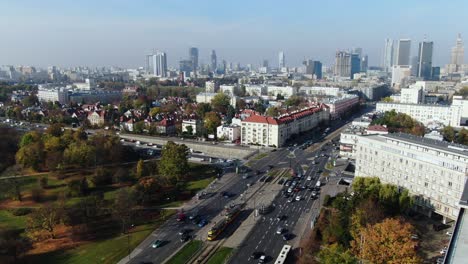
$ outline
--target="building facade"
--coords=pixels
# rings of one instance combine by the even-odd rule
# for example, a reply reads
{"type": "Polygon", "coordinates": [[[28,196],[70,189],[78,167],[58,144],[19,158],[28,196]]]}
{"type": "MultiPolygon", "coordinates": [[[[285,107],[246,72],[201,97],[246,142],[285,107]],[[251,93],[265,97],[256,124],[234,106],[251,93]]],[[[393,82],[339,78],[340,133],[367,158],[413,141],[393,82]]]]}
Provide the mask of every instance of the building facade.
{"type": "Polygon", "coordinates": [[[417,77],[423,78],[424,80],[428,80],[432,79],[432,64],[433,46],[433,42],[431,41],[424,41],[420,43],[419,44],[418,56],[417,71],[417,77]]]}
{"type": "Polygon", "coordinates": [[[434,212],[443,216],[444,220],[449,219],[455,220],[459,211],[458,201],[459,201],[468,176],[468,151],[467,147],[405,134],[390,134],[386,135],[380,135],[360,136],[357,141],[356,150],[356,168],[355,175],[362,177],[378,177],[382,182],[394,184],[401,188],[407,189],[415,198],[416,209],[429,215],[434,212]]]}
{"type": "Polygon", "coordinates": [[[381,112],[385,112],[393,110],[397,112],[406,114],[427,126],[441,125],[448,126],[459,127],[461,118],[461,107],[457,105],[453,105],[449,106],[445,105],[414,104],[396,103],[390,103],[380,102],[376,104],[376,111],[381,112]]]}
{"type": "Polygon", "coordinates": [[[407,65],[405,66],[410,65],[411,44],[411,39],[400,39],[398,42],[396,58],[396,61],[394,65],[401,65],[399,66],[407,65]]]}
{"type": "Polygon", "coordinates": [[[359,97],[355,95],[349,94],[343,94],[343,95],[339,97],[325,98],[322,102],[329,107],[330,115],[330,119],[332,120],[337,119],[344,115],[344,114],[349,113],[352,108],[357,106],[359,103],[359,97]]]}
{"type": "Polygon", "coordinates": [[[241,126],[233,124],[229,125],[222,125],[218,127],[217,128],[217,138],[220,139],[224,139],[229,141],[232,142],[236,141],[240,139],[241,131],[241,126]]]}
{"type": "Polygon", "coordinates": [[[281,147],[290,137],[312,129],[329,120],[329,109],[324,105],[320,105],[315,107],[307,108],[283,115],[277,118],[257,115],[253,115],[241,121],[241,140],[242,144],[251,145],[259,145],[275,147],[281,147]]]}

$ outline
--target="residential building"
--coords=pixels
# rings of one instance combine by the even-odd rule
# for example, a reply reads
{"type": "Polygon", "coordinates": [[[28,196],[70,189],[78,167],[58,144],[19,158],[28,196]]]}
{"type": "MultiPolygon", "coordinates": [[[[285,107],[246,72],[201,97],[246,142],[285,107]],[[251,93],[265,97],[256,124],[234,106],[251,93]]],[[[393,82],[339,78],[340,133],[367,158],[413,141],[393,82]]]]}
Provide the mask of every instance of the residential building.
{"type": "Polygon", "coordinates": [[[381,112],[385,112],[393,110],[397,112],[406,114],[427,126],[436,126],[441,125],[448,126],[459,127],[461,118],[461,107],[458,105],[445,105],[423,104],[394,103],[393,103],[378,102],[376,105],[376,111],[381,112]]]}
{"type": "Polygon", "coordinates": [[[252,85],[249,84],[245,85],[246,94],[252,96],[257,96],[266,95],[267,93],[267,87],[263,85],[252,85]]]}
{"type": "Polygon", "coordinates": [[[187,133],[190,131],[191,131],[193,135],[201,135],[203,132],[203,121],[198,119],[188,119],[186,120],[182,120],[182,125],[181,129],[182,133],[187,133]]]}
{"type": "Polygon", "coordinates": [[[335,76],[351,78],[352,74],[351,67],[352,67],[351,62],[351,54],[345,51],[337,51],[336,54],[335,59],[335,63],[334,74],[335,76]]]}
{"type": "Polygon", "coordinates": [[[467,180],[468,170],[468,147],[406,134],[393,133],[385,135],[372,135],[360,136],[357,141],[356,150],[356,168],[355,175],[362,177],[378,177],[382,182],[396,185],[400,188],[407,189],[415,199],[415,209],[430,216],[433,212],[443,216],[444,222],[449,219],[456,220],[460,208],[458,204],[467,180]]]}
{"type": "Polygon", "coordinates": [[[410,60],[411,44],[411,40],[409,39],[401,39],[398,41],[396,57],[396,61],[393,65],[406,66],[410,65],[410,60]]]}
{"type": "Polygon", "coordinates": [[[407,81],[407,80],[411,75],[411,66],[405,65],[394,65],[392,68],[392,74],[391,85],[392,87],[397,89],[401,87],[404,87],[407,81]]]}
{"type": "Polygon", "coordinates": [[[424,80],[428,80],[432,79],[432,64],[433,46],[433,42],[431,41],[424,41],[420,43],[419,42],[418,61],[417,77],[423,78],[424,80]]]}
{"type": "Polygon", "coordinates": [[[122,92],[120,91],[111,91],[97,90],[93,90],[91,91],[75,91],[70,94],[69,95],[69,100],[70,102],[81,103],[95,103],[99,102],[104,104],[116,102],[121,100],[122,96],[122,92]]]}
{"type": "MultiPolygon", "coordinates": [[[[196,102],[199,103],[211,103],[212,99],[218,94],[216,93],[208,93],[204,92],[206,93],[201,93],[197,94],[196,98],[196,102]]],[[[230,99],[230,104],[234,107],[236,106],[237,98],[236,96],[231,96],[230,99]]]]}
{"type": "Polygon", "coordinates": [[[237,86],[233,85],[221,85],[220,87],[220,91],[224,93],[229,95],[230,96],[234,96],[235,94],[235,93],[237,86]]]}
{"type": "Polygon", "coordinates": [[[415,87],[405,88],[401,89],[400,102],[401,103],[414,104],[418,104],[423,103],[424,99],[424,95],[423,90],[421,87],[415,87]]]}
{"type": "Polygon", "coordinates": [[[217,91],[216,87],[216,83],[213,81],[206,81],[205,84],[205,92],[208,93],[213,93],[217,92],[216,89],[217,91]]]}
{"type": "Polygon", "coordinates": [[[172,135],[176,134],[176,128],[175,123],[173,119],[165,118],[158,122],[156,122],[156,129],[157,133],[162,134],[168,135],[172,135]]]}
{"type": "Polygon", "coordinates": [[[330,97],[324,98],[321,102],[328,106],[329,107],[330,115],[330,119],[333,120],[337,119],[341,117],[347,113],[350,113],[353,108],[359,105],[359,97],[356,95],[348,94],[344,94],[339,97],[330,97]]]}
{"type": "Polygon", "coordinates": [[[87,119],[92,126],[99,126],[104,124],[105,120],[105,112],[103,111],[89,111],[88,114],[87,119]]]}
{"type": "Polygon", "coordinates": [[[468,125],[468,99],[465,99],[461,96],[453,96],[452,99],[452,105],[459,106],[461,109],[461,122],[460,120],[461,125],[468,125]]]}
{"type": "Polygon", "coordinates": [[[329,112],[327,107],[323,104],[317,106],[300,110],[280,116],[276,118],[258,115],[252,115],[241,121],[242,126],[241,133],[241,140],[242,144],[251,145],[249,144],[276,147],[281,147],[290,137],[310,130],[329,120],[329,112]]]}
{"type": "Polygon", "coordinates": [[[165,52],[158,51],[157,53],[153,55],[153,75],[157,77],[167,77],[167,56],[165,52]]]}
{"type": "Polygon", "coordinates": [[[297,94],[297,90],[299,90],[295,87],[287,86],[284,87],[280,86],[267,86],[267,94],[271,96],[276,96],[279,94],[287,98],[293,95],[297,94]]]}
{"type": "Polygon", "coordinates": [[[342,92],[340,88],[336,87],[319,87],[317,86],[309,87],[304,86],[299,88],[299,92],[302,93],[306,95],[323,96],[339,96],[342,92]]]}
{"type": "Polygon", "coordinates": [[[378,101],[389,94],[389,90],[387,85],[383,83],[377,83],[375,84],[365,84],[361,86],[355,87],[354,90],[358,93],[360,97],[368,101],[378,101]]]}
{"type": "Polygon", "coordinates": [[[38,88],[37,96],[39,101],[48,102],[58,102],[61,104],[68,104],[69,102],[69,96],[71,92],[67,88],[61,87],[59,88],[53,88],[49,89],[45,88],[38,88]]]}
{"type": "Polygon", "coordinates": [[[229,140],[227,141],[233,142],[239,140],[240,140],[241,132],[241,126],[233,124],[229,125],[222,125],[218,127],[217,128],[217,138],[220,139],[229,140]]]}

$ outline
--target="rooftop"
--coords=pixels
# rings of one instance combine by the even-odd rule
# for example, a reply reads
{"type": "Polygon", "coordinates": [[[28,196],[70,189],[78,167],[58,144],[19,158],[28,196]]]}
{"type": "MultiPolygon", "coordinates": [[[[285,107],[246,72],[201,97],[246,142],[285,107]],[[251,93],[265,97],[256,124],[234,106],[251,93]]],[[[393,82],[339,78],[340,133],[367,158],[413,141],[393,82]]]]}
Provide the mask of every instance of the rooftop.
{"type": "Polygon", "coordinates": [[[244,122],[261,123],[277,125],[279,124],[288,123],[300,118],[311,115],[318,112],[323,111],[323,105],[319,105],[321,106],[317,106],[300,110],[285,114],[276,118],[266,116],[256,115],[252,115],[241,122],[244,122]]]}
{"type": "Polygon", "coordinates": [[[381,137],[409,142],[415,144],[438,149],[463,155],[468,156],[468,146],[441,141],[436,140],[412,135],[403,133],[390,133],[392,134],[381,135],[381,137]]]}

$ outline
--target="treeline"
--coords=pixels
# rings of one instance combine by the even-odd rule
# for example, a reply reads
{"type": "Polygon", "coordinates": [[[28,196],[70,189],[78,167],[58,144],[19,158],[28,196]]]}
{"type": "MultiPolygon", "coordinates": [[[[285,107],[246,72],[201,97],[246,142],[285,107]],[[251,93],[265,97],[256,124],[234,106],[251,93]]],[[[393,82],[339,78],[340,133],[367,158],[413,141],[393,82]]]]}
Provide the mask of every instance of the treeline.
{"type": "Polygon", "coordinates": [[[21,139],[19,145],[19,149],[16,155],[16,163],[26,168],[31,168],[37,171],[49,170],[52,171],[70,168],[84,168],[98,165],[128,161],[135,157],[130,148],[126,148],[121,145],[118,137],[101,134],[95,134],[88,139],[88,136],[84,129],[79,129],[75,131],[68,129],[63,129],[60,124],[52,124],[47,129],[46,133],[42,133],[34,131],[26,133],[21,139]]]}
{"type": "Polygon", "coordinates": [[[445,141],[466,145],[468,145],[468,130],[464,128],[463,127],[460,131],[456,131],[453,127],[449,126],[445,126],[442,132],[445,141]]]}
{"type": "Polygon", "coordinates": [[[371,123],[374,125],[386,125],[390,133],[401,132],[411,134],[418,136],[424,136],[425,132],[425,128],[424,125],[412,118],[408,115],[403,113],[398,113],[394,110],[383,113],[385,114],[381,117],[375,120],[371,123]]]}
{"type": "Polygon", "coordinates": [[[422,263],[416,251],[417,241],[410,238],[415,231],[414,227],[401,216],[406,214],[412,206],[413,202],[407,190],[400,191],[395,185],[387,184],[381,184],[379,178],[364,178],[356,177],[353,183],[353,193],[344,192],[332,198],[326,195],[324,207],[321,211],[311,235],[303,245],[304,253],[298,262],[302,264],[319,263],[331,264],[336,263],[357,263],[361,260],[367,263],[422,263]]]}

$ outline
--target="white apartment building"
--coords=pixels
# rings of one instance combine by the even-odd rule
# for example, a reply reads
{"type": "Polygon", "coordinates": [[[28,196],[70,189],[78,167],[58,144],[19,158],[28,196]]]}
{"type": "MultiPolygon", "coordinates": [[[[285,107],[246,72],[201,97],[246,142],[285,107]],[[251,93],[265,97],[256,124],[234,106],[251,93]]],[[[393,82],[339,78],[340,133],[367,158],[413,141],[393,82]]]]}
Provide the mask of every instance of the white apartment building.
{"type": "Polygon", "coordinates": [[[267,93],[267,87],[263,85],[252,85],[246,84],[248,85],[245,85],[246,94],[250,95],[251,96],[257,96],[266,95],[267,93]]]}
{"type": "Polygon", "coordinates": [[[203,129],[203,122],[202,120],[192,119],[185,119],[187,120],[182,120],[181,129],[182,133],[188,133],[189,131],[188,127],[190,126],[193,135],[200,134],[202,133],[203,129]]]}
{"type": "Polygon", "coordinates": [[[280,147],[292,136],[312,129],[318,126],[322,122],[328,122],[329,118],[329,109],[323,104],[315,107],[307,108],[289,113],[276,118],[258,115],[252,115],[241,121],[241,140],[242,144],[250,144],[277,147],[280,147]]]}
{"type": "Polygon", "coordinates": [[[422,88],[415,87],[411,87],[409,88],[405,88],[401,89],[400,99],[400,103],[417,104],[422,103],[424,99],[424,94],[422,88]]]}
{"type": "MultiPolygon", "coordinates": [[[[209,93],[203,92],[196,95],[196,102],[199,103],[211,103],[212,99],[218,94],[216,93],[209,93]]],[[[237,98],[236,96],[231,96],[230,99],[230,104],[234,107],[236,106],[237,98]]]]}
{"type": "Polygon", "coordinates": [[[410,135],[393,133],[395,134],[362,136],[358,137],[356,149],[356,168],[355,175],[362,177],[379,177],[382,182],[394,184],[409,191],[415,198],[415,209],[426,214],[430,215],[434,212],[443,216],[444,220],[457,218],[459,210],[458,202],[461,197],[468,175],[468,147],[410,135]]]}
{"type": "Polygon", "coordinates": [[[215,93],[216,91],[216,86],[215,82],[211,81],[206,81],[205,84],[205,92],[208,93],[215,93]]]}
{"type": "Polygon", "coordinates": [[[390,103],[380,102],[376,104],[376,112],[384,112],[394,110],[397,112],[403,113],[408,115],[427,126],[438,125],[443,124],[441,125],[448,126],[459,127],[461,118],[461,107],[457,105],[453,105],[449,106],[448,105],[418,104],[390,103]]]}
{"type": "Polygon", "coordinates": [[[297,94],[297,88],[289,86],[284,87],[280,86],[267,86],[267,94],[270,96],[276,96],[279,94],[287,98],[293,95],[297,94]]]}
{"type": "Polygon", "coordinates": [[[220,87],[220,91],[229,95],[230,96],[234,96],[235,90],[236,90],[236,86],[232,85],[221,85],[220,87]]]}
{"type": "Polygon", "coordinates": [[[452,105],[459,106],[461,109],[461,122],[459,122],[463,125],[468,125],[468,100],[463,98],[462,96],[453,96],[452,101],[452,105]]]}
{"type": "Polygon", "coordinates": [[[232,124],[230,125],[222,125],[218,127],[217,128],[217,138],[220,139],[224,138],[226,140],[233,142],[240,139],[241,130],[241,126],[232,124]]]}
{"type": "Polygon", "coordinates": [[[394,65],[392,68],[392,73],[391,86],[397,88],[404,87],[408,78],[411,76],[411,66],[405,65],[394,65]]]}
{"type": "Polygon", "coordinates": [[[63,87],[61,88],[50,88],[52,89],[39,88],[38,91],[37,96],[39,101],[50,102],[58,102],[62,104],[67,104],[69,101],[69,97],[70,93],[68,89],[63,87]]]}
{"type": "Polygon", "coordinates": [[[340,95],[340,88],[334,87],[316,87],[318,86],[310,87],[305,87],[305,86],[299,88],[299,92],[303,93],[307,95],[330,96],[334,96],[336,97],[340,95]]]}

